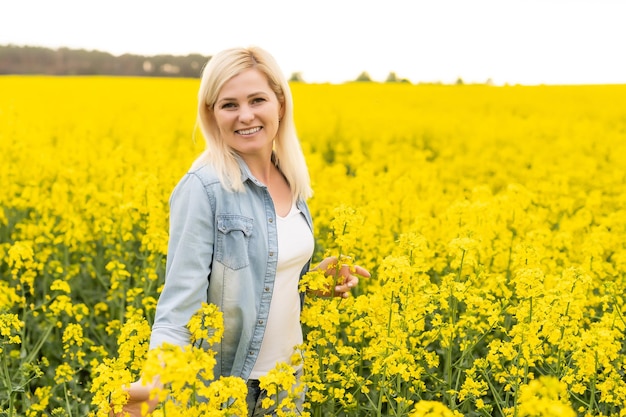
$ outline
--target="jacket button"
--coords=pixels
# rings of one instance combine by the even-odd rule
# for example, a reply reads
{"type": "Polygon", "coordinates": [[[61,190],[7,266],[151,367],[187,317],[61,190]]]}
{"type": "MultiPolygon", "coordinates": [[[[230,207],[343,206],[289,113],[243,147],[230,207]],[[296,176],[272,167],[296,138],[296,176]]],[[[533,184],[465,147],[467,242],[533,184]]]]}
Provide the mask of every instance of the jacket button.
{"type": "Polygon", "coordinates": [[[273,223],[273,218],[269,218],[268,221],[269,223],[273,223]]]}
{"type": "Polygon", "coordinates": [[[268,287],[266,287],[264,288],[265,292],[269,292],[270,290],[270,288],[268,287]]]}
{"type": "Polygon", "coordinates": [[[271,258],[274,254],[274,252],[272,251],[271,252],[270,250],[269,255],[271,258]]]}
{"type": "Polygon", "coordinates": [[[258,322],[261,326],[264,322],[263,320],[258,320],[258,322]]]}

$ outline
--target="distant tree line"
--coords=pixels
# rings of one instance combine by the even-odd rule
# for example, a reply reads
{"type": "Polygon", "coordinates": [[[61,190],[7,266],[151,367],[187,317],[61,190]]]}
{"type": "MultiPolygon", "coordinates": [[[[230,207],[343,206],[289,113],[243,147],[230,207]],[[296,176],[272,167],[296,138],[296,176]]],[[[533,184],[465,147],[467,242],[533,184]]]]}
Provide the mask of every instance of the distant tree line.
{"type": "MultiPolygon", "coordinates": [[[[198,78],[205,64],[211,57],[198,54],[190,54],[185,56],[169,55],[161,55],[147,56],[131,54],[125,54],[118,56],[105,52],[93,50],[62,48],[55,49],[33,46],[18,46],[10,45],[0,45],[0,75],[17,74],[42,75],[107,75],[198,78]]],[[[390,72],[384,82],[391,83],[411,83],[408,79],[398,77],[395,72],[390,72]]],[[[353,80],[359,82],[369,82],[373,81],[367,71],[363,71],[353,80]]],[[[294,72],[288,80],[292,82],[305,82],[301,72],[294,72]]],[[[455,84],[460,85],[464,84],[462,79],[458,78],[455,84]]],[[[490,78],[486,84],[492,84],[490,78]]]]}
{"type": "Polygon", "coordinates": [[[164,55],[147,56],[128,54],[116,56],[106,52],[64,48],[54,49],[30,46],[0,45],[0,74],[32,74],[55,75],[109,75],[132,76],[178,77],[198,78],[204,65],[210,57],[197,54],[191,54],[186,56],[164,55]]]}

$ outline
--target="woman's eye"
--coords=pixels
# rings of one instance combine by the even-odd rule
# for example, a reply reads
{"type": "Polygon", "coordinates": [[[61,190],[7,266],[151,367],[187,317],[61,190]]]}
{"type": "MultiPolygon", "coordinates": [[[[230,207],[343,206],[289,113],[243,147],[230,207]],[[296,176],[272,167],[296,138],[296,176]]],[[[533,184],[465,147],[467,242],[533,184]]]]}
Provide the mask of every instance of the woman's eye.
{"type": "Polygon", "coordinates": [[[253,104],[261,103],[267,100],[265,100],[265,99],[261,97],[256,97],[258,98],[254,98],[252,101],[253,104]]]}
{"type": "Polygon", "coordinates": [[[224,103],[221,107],[221,109],[228,109],[236,107],[234,103],[224,103]]]}

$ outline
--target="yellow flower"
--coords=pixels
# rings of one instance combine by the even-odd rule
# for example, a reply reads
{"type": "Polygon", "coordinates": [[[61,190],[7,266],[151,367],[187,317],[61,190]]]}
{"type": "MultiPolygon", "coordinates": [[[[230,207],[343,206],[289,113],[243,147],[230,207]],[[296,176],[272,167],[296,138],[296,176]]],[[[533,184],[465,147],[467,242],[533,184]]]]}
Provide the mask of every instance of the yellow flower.
{"type": "Polygon", "coordinates": [[[60,291],[69,294],[71,293],[71,289],[69,283],[66,281],[62,281],[64,280],[56,279],[50,286],[50,290],[55,291],[60,291]]]}
{"type": "Polygon", "coordinates": [[[485,381],[478,378],[475,373],[475,370],[472,369],[467,371],[465,380],[462,385],[461,389],[458,394],[459,400],[463,401],[466,398],[479,398],[487,394],[488,389],[488,385],[485,381]]]}
{"type": "Polygon", "coordinates": [[[20,332],[24,326],[24,324],[19,318],[16,314],[2,313],[0,316],[0,336],[2,336],[4,340],[1,340],[2,344],[8,343],[9,344],[21,344],[21,337],[16,333],[20,332]]]}
{"type": "Polygon", "coordinates": [[[325,271],[319,270],[311,270],[306,273],[301,279],[299,283],[299,291],[302,292],[311,291],[313,294],[321,292],[322,293],[329,293],[331,289],[335,284],[333,275],[327,275],[325,271]]]}
{"type": "Polygon", "coordinates": [[[75,378],[75,371],[70,365],[66,363],[62,363],[56,368],[55,372],[55,376],[54,378],[56,383],[59,384],[67,383],[71,381],[75,378]]]}
{"type": "Polygon", "coordinates": [[[247,414],[247,406],[246,402],[247,388],[244,380],[236,377],[221,377],[212,382],[203,393],[208,400],[208,408],[218,416],[217,410],[228,410],[219,414],[224,415],[243,416],[247,414]]]}
{"type": "Polygon", "coordinates": [[[548,376],[543,376],[538,379],[530,381],[527,385],[523,385],[520,390],[518,416],[525,417],[575,417],[576,413],[567,402],[568,397],[567,386],[554,377],[548,376]]]}
{"type": "Polygon", "coordinates": [[[28,417],[38,417],[46,414],[43,414],[47,408],[51,397],[52,391],[52,387],[48,386],[49,387],[37,387],[33,394],[29,394],[30,400],[30,408],[27,410],[26,415],[28,417]]]}
{"type": "Polygon", "coordinates": [[[209,344],[219,343],[222,338],[224,329],[223,326],[223,314],[214,304],[202,303],[202,305],[198,311],[192,316],[187,326],[191,334],[191,341],[193,344],[204,341],[209,344]]]}
{"type": "Polygon", "coordinates": [[[22,301],[22,297],[17,294],[16,288],[10,286],[8,282],[4,280],[0,280],[0,312],[9,311],[16,305],[22,301]]]}
{"type": "Polygon", "coordinates": [[[423,400],[416,403],[413,409],[409,415],[409,417],[462,417],[462,414],[456,411],[452,411],[442,403],[435,401],[429,401],[423,400]]]}
{"type": "MultiPolygon", "coordinates": [[[[447,86],[400,83],[347,83],[342,85],[293,83],[298,131],[316,193],[309,203],[317,234],[314,260],[346,254],[373,273],[370,279],[361,279],[350,300],[329,300],[307,297],[302,316],[307,341],[300,347],[308,392],[308,410],[317,415],[358,413],[380,415],[377,404],[396,415],[408,414],[420,399],[458,405],[469,414],[487,415],[501,409],[504,416],[536,411],[538,397],[553,415],[570,404],[580,415],[625,414],[624,364],[626,236],[626,143],[623,130],[626,86],[447,86]],[[567,393],[549,394],[531,384],[534,376],[547,374],[567,385],[567,393]]],[[[27,415],[27,407],[48,396],[47,413],[80,415],[90,394],[105,417],[110,394],[119,405],[124,396],[120,386],[134,381],[145,368],[151,323],[166,269],[168,200],[171,189],[202,149],[203,140],[192,141],[195,111],[188,111],[189,99],[197,90],[197,80],[152,78],[26,77],[0,77],[0,254],[0,304],[0,349],[11,375],[33,374],[35,367],[58,369],[60,380],[66,380],[70,366],[79,378],[91,374],[94,391],[85,394],[83,380],[67,381],[67,391],[56,389],[54,370],[37,377],[27,386],[15,389],[15,415],[27,415]],[[52,351],[49,367],[26,361],[52,351]]],[[[163,353],[177,370],[166,370],[168,398],[154,416],[217,415],[244,403],[234,395],[241,381],[233,381],[231,394],[217,384],[216,404],[194,400],[214,384],[211,351],[173,350],[163,353]]],[[[198,342],[215,335],[216,322],[199,317],[191,326],[198,342]]],[[[329,277],[310,275],[301,284],[322,289],[333,285],[329,277]]]]}
{"type": "Polygon", "coordinates": [[[68,325],[65,329],[62,338],[64,349],[68,349],[72,345],[80,346],[84,343],[83,336],[83,330],[81,325],[76,323],[68,325]]]}
{"type": "Polygon", "coordinates": [[[278,415],[285,416],[296,415],[298,412],[296,408],[295,401],[303,394],[304,384],[297,384],[293,367],[285,363],[279,363],[275,368],[271,370],[265,375],[259,378],[261,388],[267,392],[267,396],[263,401],[262,405],[265,409],[276,405],[278,415]]]}
{"type": "Polygon", "coordinates": [[[49,311],[48,315],[52,318],[60,319],[63,313],[68,317],[73,317],[73,307],[72,300],[69,296],[65,295],[57,295],[54,299],[49,306],[49,311]]]}
{"type": "Polygon", "coordinates": [[[28,266],[29,262],[33,260],[34,254],[31,242],[22,241],[20,242],[16,242],[9,248],[8,255],[8,265],[15,271],[28,266]]]}

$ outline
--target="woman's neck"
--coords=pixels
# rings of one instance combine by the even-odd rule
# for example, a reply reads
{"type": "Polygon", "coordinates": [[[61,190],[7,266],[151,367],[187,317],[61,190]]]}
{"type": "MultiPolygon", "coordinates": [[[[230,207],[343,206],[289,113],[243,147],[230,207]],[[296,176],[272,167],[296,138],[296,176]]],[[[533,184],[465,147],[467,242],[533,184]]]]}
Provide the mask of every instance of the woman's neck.
{"type": "Polygon", "coordinates": [[[268,156],[254,155],[241,155],[241,157],[254,177],[267,186],[270,184],[272,177],[276,175],[278,171],[273,161],[271,152],[268,156]]]}

